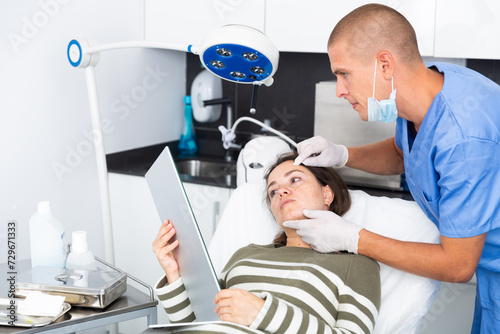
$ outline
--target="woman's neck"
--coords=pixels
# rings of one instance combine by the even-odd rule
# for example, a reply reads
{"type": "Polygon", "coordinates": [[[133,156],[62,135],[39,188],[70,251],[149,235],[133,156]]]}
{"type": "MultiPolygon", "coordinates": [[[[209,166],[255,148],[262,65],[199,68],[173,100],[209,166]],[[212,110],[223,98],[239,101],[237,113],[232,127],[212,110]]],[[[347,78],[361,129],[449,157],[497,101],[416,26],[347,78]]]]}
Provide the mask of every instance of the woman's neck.
{"type": "Polygon", "coordinates": [[[286,247],[299,247],[312,249],[312,247],[308,244],[304,242],[300,236],[297,236],[293,237],[287,237],[286,247]]]}

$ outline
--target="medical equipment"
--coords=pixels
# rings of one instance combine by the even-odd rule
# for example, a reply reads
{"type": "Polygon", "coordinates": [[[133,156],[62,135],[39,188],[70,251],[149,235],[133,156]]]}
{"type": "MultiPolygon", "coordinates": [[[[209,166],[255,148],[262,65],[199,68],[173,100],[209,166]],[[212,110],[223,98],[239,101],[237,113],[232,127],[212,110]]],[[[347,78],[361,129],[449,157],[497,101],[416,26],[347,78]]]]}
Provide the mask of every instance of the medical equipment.
{"type": "Polygon", "coordinates": [[[236,138],[235,133],[236,128],[240,123],[244,121],[248,121],[256,124],[276,135],[286,141],[294,147],[297,147],[297,143],[290,138],[284,134],[278,131],[266,124],[250,117],[244,116],[238,119],[230,129],[228,129],[222,125],[218,127],[218,128],[222,135],[222,139],[224,148],[228,149],[236,138]]]}
{"type": "MultiPolygon", "coordinates": [[[[213,237],[208,249],[217,273],[221,272],[223,267],[231,255],[238,249],[250,243],[269,244],[280,229],[272,216],[263,199],[265,195],[265,182],[261,179],[255,179],[249,183],[239,184],[231,196],[213,237]]],[[[350,191],[352,202],[350,210],[345,214],[344,218],[376,233],[399,240],[432,243],[439,243],[440,237],[439,232],[433,223],[428,219],[415,202],[392,198],[371,196],[360,190],[350,191]]],[[[424,316],[428,311],[439,291],[439,282],[434,280],[414,275],[380,264],[382,302],[374,333],[417,333],[424,316]]],[[[268,166],[263,166],[264,171],[268,166]]],[[[244,147],[241,154],[244,154],[244,147]]]]}
{"type": "Polygon", "coordinates": [[[279,58],[279,52],[270,40],[259,30],[246,26],[233,24],[224,26],[211,32],[205,39],[201,46],[152,41],[135,41],[119,42],[101,45],[94,45],[88,40],[73,40],[68,44],[67,53],[68,60],[73,67],[86,68],[96,66],[99,60],[99,52],[124,48],[156,48],[189,52],[199,55],[200,59],[207,69],[215,75],[223,79],[234,82],[248,84],[264,84],[269,87],[273,82],[273,76],[277,69],[279,58]]]}
{"type": "Polygon", "coordinates": [[[262,181],[266,171],[266,167],[272,164],[276,161],[276,157],[285,152],[292,152],[289,144],[279,137],[273,136],[257,136],[257,137],[249,141],[240,152],[238,156],[236,173],[237,183],[238,187],[246,183],[252,183],[262,181]]]}
{"type": "Polygon", "coordinates": [[[211,73],[226,80],[239,83],[270,86],[273,82],[273,76],[277,69],[279,58],[279,52],[273,44],[262,32],[250,27],[239,25],[227,25],[215,30],[207,36],[204,42],[201,46],[152,41],[132,41],[95,45],[87,40],[73,40],[69,42],[67,49],[67,57],[71,65],[78,68],[85,68],[86,79],[89,99],[93,130],[94,135],[99,136],[102,140],[95,140],[95,151],[97,163],[105,244],[105,252],[107,261],[114,264],[114,252],[109,193],[107,177],[107,169],[99,107],[94,67],[98,64],[100,52],[124,48],[155,48],[190,52],[199,55],[202,62],[211,73]]]}
{"type": "Polygon", "coordinates": [[[74,306],[93,308],[104,308],[119,297],[123,295],[127,288],[127,274],[123,272],[111,269],[96,268],[98,270],[77,270],[40,266],[18,276],[15,288],[15,295],[21,297],[26,296],[32,292],[37,291],[56,296],[64,296],[66,302],[74,306]]]}
{"type": "Polygon", "coordinates": [[[256,107],[257,99],[258,87],[260,87],[256,84],[254,84],[253,89],[251,100],[250,108],[250,112],[251,114],[255,114],[256,112],[256,107]]]}

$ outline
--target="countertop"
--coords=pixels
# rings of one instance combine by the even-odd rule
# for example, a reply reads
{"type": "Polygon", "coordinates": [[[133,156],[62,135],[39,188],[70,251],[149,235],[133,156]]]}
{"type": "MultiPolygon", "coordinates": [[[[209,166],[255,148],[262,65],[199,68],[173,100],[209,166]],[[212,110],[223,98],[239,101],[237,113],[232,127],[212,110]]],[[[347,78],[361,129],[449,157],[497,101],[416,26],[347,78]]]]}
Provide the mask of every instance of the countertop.
{"type": "Polygon", "coordinates": [[[144,176],[157,158],[166,146],[168,145],[175,159],[179,157],[179,153],[177,147],[178,142],[169,142],[131,150],[106,155],[108,171],[110,172],[138,176],[144,176]]]}
{"type": "MultiPolygon", "coordinates": [[[[205,160],[222,161],[224,157],[207,154],[181,155],[177,148],[178,141],[174,141],[166,143],[115,153],[107,155],[108,172],[139,176],[144,176],[159,155],[166,146],[170,146],[169,147],[175,160],[190,158],[195,158],[205,160]]],[[[403,191],[377,188],[348,184],[349,188],[353,190],[362,190],[373,196],[384,196],[394,198],[401,198],[409,200],[414,200],[408,191],[403,191]]],[[[216,180],[212,182],[206,180],[201,180],[180,174],[183,182],[211,185],[230,188],[236,188],[235,184],[228,185],[222,184],[216,180]]]]}
{"type": "MultiPolygon", "coordinates": [[[[203,154],[196,154],[186,155],[180,154],[177,147],[178,141],[165,143],[106,155],[108,172],[138,176],[144,176],[165,147],[168,146],[175,161],[186,159],[195,159],[213,161],[224,161],[224,157],[219,155],[203,154]]],[[[190,177],[189,175],[180,174],[180,178],[185,182],[229,188],[236,188],[236,180],[235,176],[228,184],[225,180],[190,177]]]]}

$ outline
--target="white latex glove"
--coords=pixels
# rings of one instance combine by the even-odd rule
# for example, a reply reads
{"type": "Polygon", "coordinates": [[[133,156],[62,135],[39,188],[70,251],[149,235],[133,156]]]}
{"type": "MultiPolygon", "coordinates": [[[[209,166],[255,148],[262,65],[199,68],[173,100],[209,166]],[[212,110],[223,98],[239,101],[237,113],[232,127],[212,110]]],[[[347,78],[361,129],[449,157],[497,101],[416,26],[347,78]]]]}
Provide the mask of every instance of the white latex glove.
{"type": "Polygon", "coordinates": [[[348,252],[357,254],[359,237],[359,231],[363,228],[355,224],[347,221],[341,217],[330,211],[320,210],[310,210],[304,209],[303,213],[306,217],[311,219],[285,221],[283,224],[286,227],[296,229],[298,234],[304,242],[309,244],[316,251],[324,253],[347,250],[348,252]]]}
{"type": "Polygon", "coordinates": [[[345,165],[348,159],[348,149],[343,145],[338,145],[331,142],[320,136],[316,136],[303,141],[298,144],[297,148],[299,155],[294,161],[294,165],[298,165],[302,163],[307,166],[328,167],[341,167],[345,165]]]}

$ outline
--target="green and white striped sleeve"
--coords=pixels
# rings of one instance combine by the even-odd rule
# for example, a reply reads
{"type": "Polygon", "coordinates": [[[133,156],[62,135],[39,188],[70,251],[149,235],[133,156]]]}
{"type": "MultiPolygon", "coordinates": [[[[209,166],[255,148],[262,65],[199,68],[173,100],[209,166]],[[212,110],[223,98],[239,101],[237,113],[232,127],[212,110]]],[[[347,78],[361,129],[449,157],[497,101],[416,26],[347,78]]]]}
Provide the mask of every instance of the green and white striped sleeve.
{"type": "Polygon", "coordinates": [[[170,284],[167,284],[167,280],[164,276],[155,284],[155,291],[159,299],[161,304],[165,310],[171,323],[186,322],[190,322],[195,321],[196,318],[184,285],[181,277],[170,284]]]}

